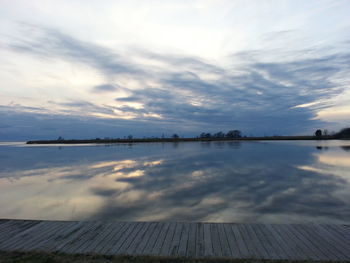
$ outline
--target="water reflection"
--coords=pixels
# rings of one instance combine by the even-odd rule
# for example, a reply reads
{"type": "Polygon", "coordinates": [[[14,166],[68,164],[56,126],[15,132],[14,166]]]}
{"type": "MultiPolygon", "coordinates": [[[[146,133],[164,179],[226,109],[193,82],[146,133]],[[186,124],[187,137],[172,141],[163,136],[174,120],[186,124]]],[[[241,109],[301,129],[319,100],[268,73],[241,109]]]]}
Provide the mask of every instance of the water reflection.
{"type": "Polygon", "coordinates": [[[350,151],[350,146],[341,146],[341,148],[345,151],[350,151]]]}
{"type": "Polygon", "coordinates": [[[85,220],[91,219],[149,221],[156,220],[167,221],[265,222],[276,223],[297,222],[350,223],[350,153],[343,147],[349,147],[350,143],[310,142],[206,142],[202,143],[163,143],[86,147],[38,147],[4,145],[0,146],[0,218],[15,218],[85,220]]]}

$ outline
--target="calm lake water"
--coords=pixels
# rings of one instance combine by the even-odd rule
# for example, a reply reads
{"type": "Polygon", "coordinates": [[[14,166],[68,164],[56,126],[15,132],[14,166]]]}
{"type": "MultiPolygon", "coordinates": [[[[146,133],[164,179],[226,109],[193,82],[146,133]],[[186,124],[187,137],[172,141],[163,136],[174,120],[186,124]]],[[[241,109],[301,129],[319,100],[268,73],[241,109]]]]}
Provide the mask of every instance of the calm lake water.
{"type": "Polygon", "coordinates": [[[288,223],[350,223],[350,141],[275,141],[273,142],[210,142],[158,143],[105,145],[29,146],[22,143],[0,143],[0,218],[42,219],[63,220],[83,220],[186,221],[288,223]]]}

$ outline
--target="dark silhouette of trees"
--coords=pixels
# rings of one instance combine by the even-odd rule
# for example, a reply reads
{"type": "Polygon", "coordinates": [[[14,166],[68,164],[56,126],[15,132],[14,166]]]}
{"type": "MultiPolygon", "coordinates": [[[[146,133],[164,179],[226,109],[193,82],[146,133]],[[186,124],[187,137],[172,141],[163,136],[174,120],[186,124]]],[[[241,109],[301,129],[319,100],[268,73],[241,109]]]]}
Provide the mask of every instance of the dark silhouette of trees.
{"type": "Polygon", "coordinates": [[[127,139],[128,138],[130,140],[134,139],[133,138],[133,136],[132,135],[128,135],[127,139]]]}
{"type": "Polygon", "coordinates": [[[350,127],[346,128],[343,129],[339,132],[334,135],[335,138],[350,138],[350,127]]]}
{"type": "Polygon", "coordinates": [[[322,135],[322,130],[321,129],[317,129],[315,132],[315,136],[317,137],[321,137],[322,135]]]}
{"type": "Polygon", "coordinates": [[[216,133],[212,136],[215,138],[224,138],[225,137],[225,133],[224,133],[221,131],[216,133]]]}
{"type": "Polygon", "coordinates": [[[204,132],[200,134],[200,138],[211,138],[212,137],[211,133],[206,133],[204,132]]]}
{"type": "Polygon", "coordinates": [[[173,134],[172,137],[174,139],[178,139],[179,137],[179,135],[177,134],[173,134]]]}
{"type": "Polygon", "coordinates": [[[224,132],[220,131],[216,133],[212,134],[210,133],[202,132],[199,136],[199,138],[241,138],[242,136],[241,131],[239,130],[230,130],[225,134],[224,132]]]}
{"type": "Polygon", "coordinates": [[[229,130],[231,131],[227,132],[226,137],[229,138],[239,138],[243,137],[241,135],[241,131],[237,130],[229,130]]]}

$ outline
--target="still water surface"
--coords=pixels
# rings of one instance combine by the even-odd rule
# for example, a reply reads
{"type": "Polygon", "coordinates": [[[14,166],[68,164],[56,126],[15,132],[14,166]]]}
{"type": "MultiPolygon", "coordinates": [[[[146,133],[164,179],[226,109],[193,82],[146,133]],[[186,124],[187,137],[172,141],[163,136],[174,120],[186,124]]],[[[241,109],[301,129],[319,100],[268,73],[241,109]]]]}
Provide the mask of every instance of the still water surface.
{"type": "Polygon", "coordinates": [[[80,220],[185,221],[286,223],[350,223],[350,141],[275,141],[273,142],[204,142],[95,145],[71,145],[29,146],[22,143],[0,143],[0,218],[42,219],[63,220],[80,220]]]}

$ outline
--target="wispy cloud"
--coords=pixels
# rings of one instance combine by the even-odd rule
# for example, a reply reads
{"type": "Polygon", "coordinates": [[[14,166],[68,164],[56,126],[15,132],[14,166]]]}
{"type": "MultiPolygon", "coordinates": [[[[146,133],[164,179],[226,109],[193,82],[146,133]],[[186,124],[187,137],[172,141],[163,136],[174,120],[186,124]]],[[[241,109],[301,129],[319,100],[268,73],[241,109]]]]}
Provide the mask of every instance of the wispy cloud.
{"type": "Polygon", "coordinates": [[[113,51],[95,44],[79,40],[58,30],[26,23],[21,23],[21,35],[24,37],[17,37],[5,45],[4,46],[14,51],[33,55],[48,59],[59,58],[65,60],[69,60],[75,63],[83,63],[99,70],[106,74],[110,74],[117,75],[117,74],[140,73],[139,69],[135,68],[135,65],[129,65],[129,63],[117,53],[113,51]]]}
{"type": "Polygon", "coordinates": [[[92,91],[97,93],[101,93],[117,91],[118,89],[119,88],[114,85],[106,84],[101,84],[103,85],[98,85],[93,87],[92,91]]]}
{"type": "MultiPolygon", "coordinates": [[[[308,57],[302,56],[291,59],[290,51],[286,52],[287,59],[267,60],[260,57],[268,57],[266,53],[274,50],[253,50],[230,55],[227,59],[233,61],[226,66],[194,57],[152,52],[134,49],[134,57],[143,59],[143,64],[128,58],[127,54],[119,53],[108,48],[77,39],[54,29],[30,25],[25,25],[23,34],[30,37],[11,39],[5,46],[12,51],[48,59],[59,59],[86,65],[101,72],[106,81],[91,88],[90,93],[97,97],[108,93],[110,97],[109,103],[99,103],[95,101],[78,100],[59,103],[65,113],[71,112],[77,115],[88,116],[92,114],[102,117],[108,115],[121,119],[123,114],[142,124],[145,120],[151,120],[152,124],[163,128],[165,123],[182,123],[183,130],[192,134],[202,130],[221,130],[236,127],[247,133],[261,134],[266,133],[290,134],[301,133],[325,124],[316,119],[318,110],[333,106],[329,99],[342,93],[345,88],[346,74],[349,70],[350,52],[341,52],[308,57]],[[138,83],[138,88],[132,88],[126,85],[117,85],[121,75],[126,75],[138,83]],[[117,96],[118,91],[122,91],[129,96],[117,96]],[[147,66],[148,59],[156,62],[147,66]]],[[[273,38],[289,36],[294,32],[273,32],[273,38]]],[[[297,50],[298,55],[303,50],[297,50]]]]}

